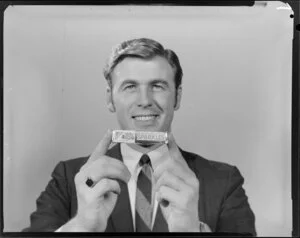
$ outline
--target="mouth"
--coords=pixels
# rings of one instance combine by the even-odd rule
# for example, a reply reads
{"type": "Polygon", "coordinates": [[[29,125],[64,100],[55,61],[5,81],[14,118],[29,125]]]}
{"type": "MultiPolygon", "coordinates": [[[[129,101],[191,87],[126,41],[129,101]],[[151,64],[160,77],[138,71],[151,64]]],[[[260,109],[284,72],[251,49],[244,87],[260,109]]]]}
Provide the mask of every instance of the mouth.
{"type": "Polygon", "coordinates": [[[152,114],[150,115],[140,115],[132,116],[132,118],[138,121],[150,121],[155,119],[159,116],[158,115],[152,114]]]}

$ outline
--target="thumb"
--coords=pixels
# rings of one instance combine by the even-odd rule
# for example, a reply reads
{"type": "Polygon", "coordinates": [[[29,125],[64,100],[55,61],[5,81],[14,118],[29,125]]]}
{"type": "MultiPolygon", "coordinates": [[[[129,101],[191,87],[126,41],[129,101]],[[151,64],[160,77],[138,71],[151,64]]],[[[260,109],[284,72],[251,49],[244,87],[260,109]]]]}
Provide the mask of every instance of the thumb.
{"type": "Polygon", "coordinates": [[[171,131],[168,136],[168,147],[171,158],[178,160],[181,160],[182,155],[181,154],[179,149],[175,141],[174,135],[173,135],[171,131]]]}
{"type": "Polygon", "coordinates": [[[105,155],[111,143],[112,139],[112,131],[109,129],[104,136],[95,149],[87,162],[88,163],[92,162],[98,159],[100,156],[105,155]]]}

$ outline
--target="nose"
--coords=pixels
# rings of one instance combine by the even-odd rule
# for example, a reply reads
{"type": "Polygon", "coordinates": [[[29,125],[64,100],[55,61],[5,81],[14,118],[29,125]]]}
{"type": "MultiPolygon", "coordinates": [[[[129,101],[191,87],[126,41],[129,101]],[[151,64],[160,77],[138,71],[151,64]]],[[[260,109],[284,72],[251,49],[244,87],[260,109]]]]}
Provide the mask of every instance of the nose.
{"type": "Polygon", "coordinates": [[[153,101],[153,95],[152,91],[146,88],[145,89],[141,89],[139,90],[139,94],[137,103],[139,107],[148,107],[152,105],[153,101]]]}

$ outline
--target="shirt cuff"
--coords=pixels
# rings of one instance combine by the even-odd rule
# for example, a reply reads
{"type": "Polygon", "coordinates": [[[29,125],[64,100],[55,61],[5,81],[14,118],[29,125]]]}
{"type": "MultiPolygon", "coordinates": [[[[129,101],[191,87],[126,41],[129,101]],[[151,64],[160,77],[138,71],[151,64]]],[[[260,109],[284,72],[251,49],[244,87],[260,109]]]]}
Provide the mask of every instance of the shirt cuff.
{"type": "Polygon", "coordinates": [[[199,220],[199,224],[200,232],[212,232],[209,226],[206,224],[200,221],[199,220]]]}
{"type": "Polygon", "coordinates": [[[55,232],[60,232],[61,230],[61,226],[59,229],[55,230],[55,232]]]}

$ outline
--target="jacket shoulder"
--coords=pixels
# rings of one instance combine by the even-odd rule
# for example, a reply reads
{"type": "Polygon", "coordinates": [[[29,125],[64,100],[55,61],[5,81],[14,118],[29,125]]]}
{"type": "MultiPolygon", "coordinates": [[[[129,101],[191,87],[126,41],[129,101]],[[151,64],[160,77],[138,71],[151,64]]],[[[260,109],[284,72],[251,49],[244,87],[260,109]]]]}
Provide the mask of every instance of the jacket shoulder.
{"type": "Polygon", "coordinates": [[[79,157],[71,159],[61,161],[59,164],[62,164],[64,166],[65,170],[65,172],[67,175],[71,175],[75,176],[75,174],[77,174],[82,166],[86,163],[89,157],[90,156],[81,156],[83,157],[79,157]]]}
{"type": "Polygon", "coordinates": [[[189,160],[193,161],[194,166],[199,172],[199,173],[207,175],[222,175],[228,176],[228,173],[231,173],[234,169],[235,171],[236,167],[228,163],[217,161],[207,159],[197,154],[190,152],[186,151],[182,151],[183,157],[189,160]]]}

